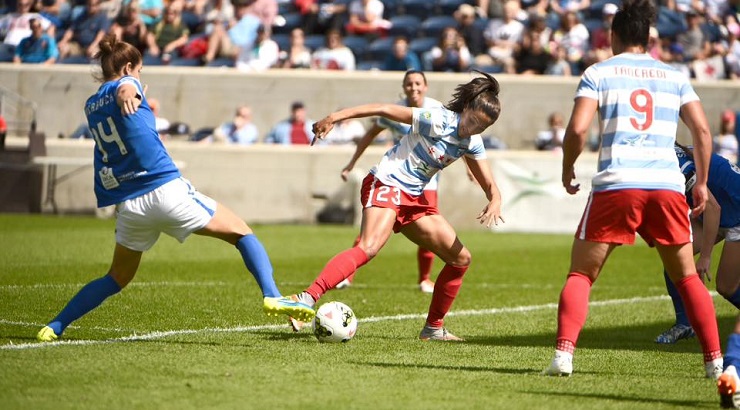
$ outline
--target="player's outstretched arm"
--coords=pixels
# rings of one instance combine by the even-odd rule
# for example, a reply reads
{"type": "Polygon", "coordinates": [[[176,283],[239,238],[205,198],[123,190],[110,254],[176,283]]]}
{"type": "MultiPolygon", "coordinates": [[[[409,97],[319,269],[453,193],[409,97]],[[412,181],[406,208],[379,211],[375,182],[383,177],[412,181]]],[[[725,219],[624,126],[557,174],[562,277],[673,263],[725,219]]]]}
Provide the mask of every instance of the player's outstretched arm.
{"type": "Polygon", "coordinates": [[[347,165],[342,169],[341,174],[342,178],[346,183],[348,174],[354,167],[357,161],[362,155],[366,149],[374,140],[377,136],[384,128],[376,124],[374,124],[357,143],[355,151],[351,159],[347,165]]]}
{"type": "Polygon", "coordinates": [[[692,101],[681,106],[680,114],[681,118],[690,130],[692,136],[693,150],[693,154],[696,172],[696,182],[692,194],[694,207],[692,210],[692,216],[698,216],[703,212],[706,205],[707,196],[707,189],[706,185],[708,177],[708,170],[712,149],[712,140],[706,116],[704,112],[703,107],[699,101],[692,101]]]}
{"type": "Polygon", "coordinates": [[[563,142],[562,183],[566,190],[570,194],[574,194],[579,191],[580,185],[572,183],[575,178],[574,164],[582,152],[586,143],[589,129],[597,108],[598,104],[597,100],[583,97],[578,97],[575,102],[569,123],[567,127],[563,142]]]}
{"type": "Polygon", "coordinates": [[[137,88],[132,84],[124,83],[119,86],[117,90],[117,98],[116,96],[117,103],[120,108],[123,115],[130,115],[135,113],[138,109],[142,102],[142,96],[138,92],[137,88]]]}
{"type": "Polygon", "coordinates": [[[501,214],[501,197],[500,192],[491,172],[488,162],[484,159],[480,160],[476,160],[468,157],[464,157],[466,163],[470,171],[483,190],[489,202],[477,217],[480,223],[490,227],[492,224],[497,226],[499,222],[505,222],[501,214]]]}
{"type": "Polygon", "coordinates": [[[399,122],[410,124],[412,120],[412,108],[392,104],[367,104],[341,110],[331,114],[314,124],[313,129],[315,138],[312,142],[312,146],[317,139],[323,139],[331,130],[336,122],[354,118],[363,118],[371,116],[381,116],[399,122]]]}

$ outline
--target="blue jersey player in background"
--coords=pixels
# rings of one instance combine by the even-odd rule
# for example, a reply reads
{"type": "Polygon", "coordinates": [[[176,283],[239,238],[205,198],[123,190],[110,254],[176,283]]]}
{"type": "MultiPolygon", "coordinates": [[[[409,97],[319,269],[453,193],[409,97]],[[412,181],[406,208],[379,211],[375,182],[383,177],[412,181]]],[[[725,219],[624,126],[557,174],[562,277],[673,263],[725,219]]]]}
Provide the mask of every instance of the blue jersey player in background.
{"type": "Polygon", "coordinates": [[[236,246],[246,266],[256,280],[263,294],[263,309],[269,315],[285,314],[310,320],[315,313],[310,306],[282,297],[274,281],[272,265],[265,250],[248,225],[228,208],[196,190],[180,173],[159,138],[155,125],[155,118],[145,96],[145,91],[140,82],[142,57],[138,50],[130,44],[119,41],[112,35],[107,35],[100,43],[100,50],[95,58],[100,61],[101,73],[98,78],[103,85],[86,101],[84,110],[95,141],[94,166],[94,184],[98,207],[116,205],[116,243],[111,267],[106,275],[87,284],[75,295],[55,318],[39,331],[37,339],[45,342],[52,341],[61,336],[67,326],[101,304],[107,298],[117,293],[133,279],[137,271],[143,252],[152,248],[162,231],[182,242],[192,233],[218,238],[236,246]]]}

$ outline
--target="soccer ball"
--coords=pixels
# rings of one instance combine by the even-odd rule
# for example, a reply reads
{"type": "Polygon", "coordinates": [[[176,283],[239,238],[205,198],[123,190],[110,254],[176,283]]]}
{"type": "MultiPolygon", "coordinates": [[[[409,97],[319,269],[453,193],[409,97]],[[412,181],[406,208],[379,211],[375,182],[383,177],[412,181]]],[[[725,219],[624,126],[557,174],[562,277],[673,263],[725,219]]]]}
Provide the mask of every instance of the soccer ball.
{"type": "Polygon", "coordinates": [[[353,338],[357,329],[357,319],[352,309],[345,304],[337,301],[322,304],[317,311],[312,323],[313,332],[317,339],[321,342],[333,343],[346,342],[353,338]]]}

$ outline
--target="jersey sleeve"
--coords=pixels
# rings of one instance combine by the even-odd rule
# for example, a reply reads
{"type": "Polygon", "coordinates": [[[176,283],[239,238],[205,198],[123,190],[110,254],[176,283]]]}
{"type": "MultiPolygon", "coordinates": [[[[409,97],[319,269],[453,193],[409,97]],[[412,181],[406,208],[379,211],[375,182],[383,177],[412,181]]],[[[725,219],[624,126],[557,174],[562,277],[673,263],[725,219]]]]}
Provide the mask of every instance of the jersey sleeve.
{"type": "Polygon", "coordinates": [[[587,68],[582,76],[576,92],[576,97],[574,98],[585,97],[591,99],[598,100],[598,87],[599,83],[598,72],[594,66],[590,66],[592,67],[587,68]]]}
{"type": "Polygon", "coordinates": [[[687,103],[700,100],[698,95],[696,93],[688,80],[682,82],[679,90],[680,94],[680,105],[682,106],[687,103]]]}
{"type": "Polygon", "coordinates": [[[126,84],[130,84],[136,87],[138,93],[142,95],[143,97],[144,91],[143,93],[143,88],[139,80],[132,76],[125,76],[120,79],[116,87],[116,92],[122,85],[126,84]]]}
{"type": "Polygon", "coordinates": [[[475,134],[470,137],[470,144],[466,153],[465,152],[465,156],[471,158],[475,160],[481,160],[487,158],[485,147],[480,134],[475,134]]]}

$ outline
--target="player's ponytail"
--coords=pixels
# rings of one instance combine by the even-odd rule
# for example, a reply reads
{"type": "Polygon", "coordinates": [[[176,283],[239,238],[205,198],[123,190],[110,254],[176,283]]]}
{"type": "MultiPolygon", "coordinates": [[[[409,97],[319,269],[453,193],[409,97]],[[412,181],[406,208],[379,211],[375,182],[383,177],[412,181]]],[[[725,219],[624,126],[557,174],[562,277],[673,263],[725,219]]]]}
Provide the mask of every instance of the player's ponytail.
{"type": "Polygon", "coordinates": [[[100,82],[105,82],[117,78],[120,74],[122,69],[129,63],[133,65],[137,65],[142,62],[142,57],[140,52],[132,45],[123,41],[118,40],[114,34],[108,33],[99,41],[99,51],[95,54],[94,58],[99,61],[102,73],[93,76],[100,82]]]}
{"type": "Polygon", "coordinates": [[[446,106],[446,108],[457,113],[461,113],[465,108],[485,112],[494,122],[498,119],[501,108],[498,96],[500,89],[498,81],[490,74],[476,70],[472,70],[484,77],[477,77],[465,84],[461,84],[456,87],[452,100],[446,106]]]}

